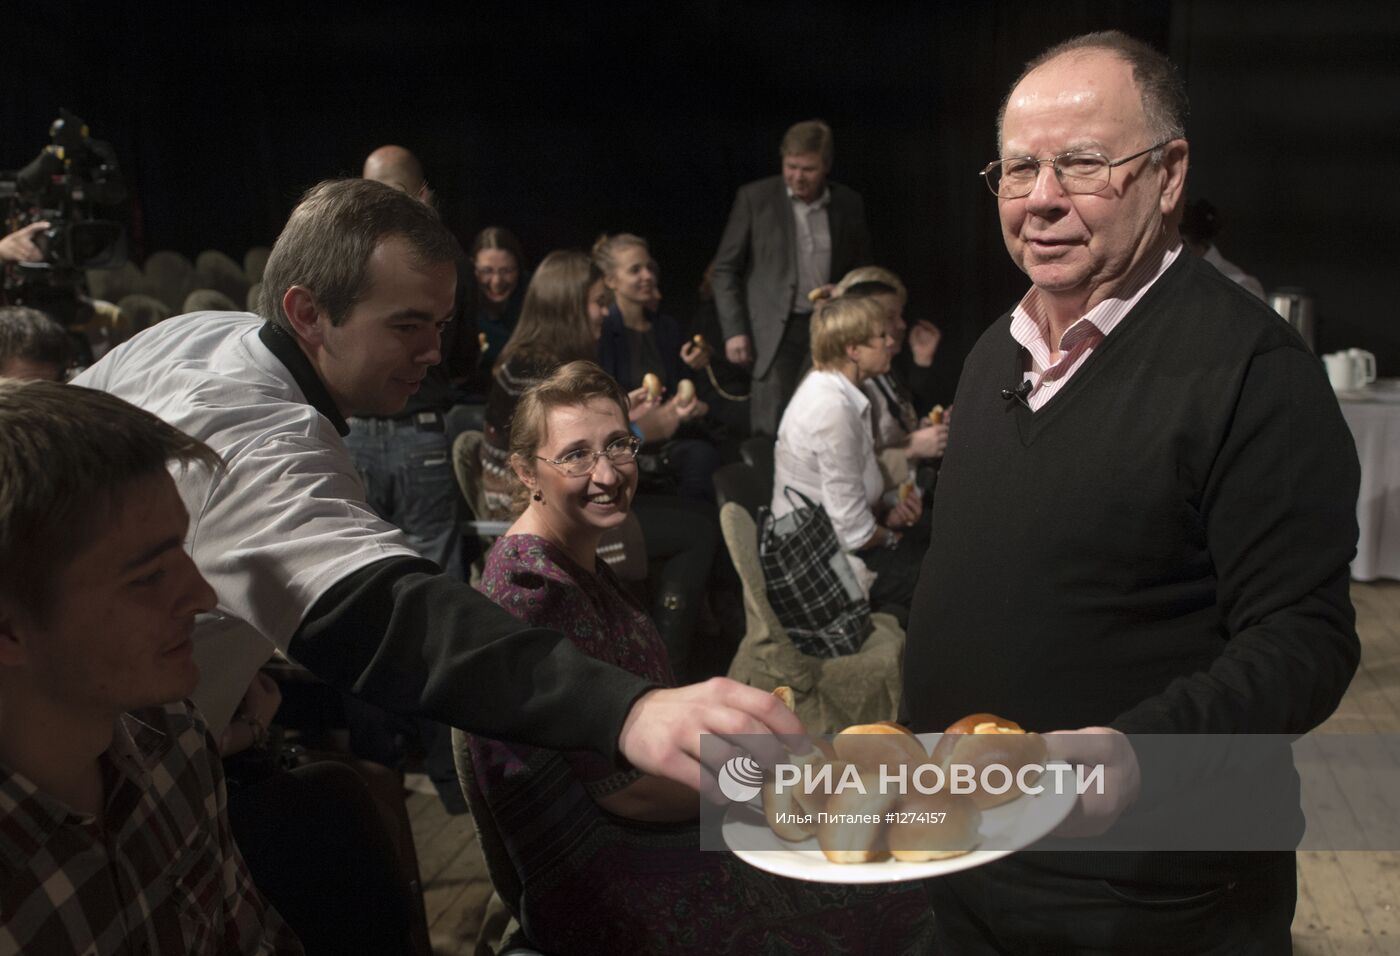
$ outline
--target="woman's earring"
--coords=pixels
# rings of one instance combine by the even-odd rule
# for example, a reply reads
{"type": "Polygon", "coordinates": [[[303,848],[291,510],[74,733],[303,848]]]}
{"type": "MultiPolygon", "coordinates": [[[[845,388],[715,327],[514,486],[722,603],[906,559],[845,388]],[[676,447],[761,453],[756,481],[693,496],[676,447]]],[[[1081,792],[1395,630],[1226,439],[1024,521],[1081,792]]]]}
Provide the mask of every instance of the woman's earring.
{"type": "Polygon", "coordinates": [[[538,502],[542,502],[543,499],[540,491],[536,490],[531,497],[533,501],[538,502]]]}

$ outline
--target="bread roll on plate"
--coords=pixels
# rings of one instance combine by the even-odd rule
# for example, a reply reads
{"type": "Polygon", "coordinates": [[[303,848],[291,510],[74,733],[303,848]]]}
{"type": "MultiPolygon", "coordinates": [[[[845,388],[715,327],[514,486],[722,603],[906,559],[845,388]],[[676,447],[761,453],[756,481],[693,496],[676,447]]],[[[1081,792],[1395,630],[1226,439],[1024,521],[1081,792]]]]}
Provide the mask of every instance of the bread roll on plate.
{"type": "Polygon", "coordinates": [[[888,857],[884,839],[885,813],[892,809],[897,798],[895,793],[881,793],[878,773],[860,772],[865,793],[849,787],[832,794],[826,805],[826,814],[818,825],[817,839],[822,852],[830,862],[842,864],[869,863],[888,857]]]}
{"type": "Polygon", "coordinates": [[[850,726],[837,735],[832,742],[837,758],[854,763],[864,768],[877,769],[882,765],[892,767],[903,765],[914,766],[929,762],[929,756],[922,743],[907,729],[896,723],[885,722],[850,726]]]}
{"type": "MultiPolygon", "coordinates": [[[[1005,767],[1010,775],[1012,785],[1003,793],[995,794],[978,788],[972,795],[979,809],[985,810],[1010,802],[1022,794],[1015,781],[1022,768],[1030,764],[1043,765],[1047,754],[1045,743],[1039,734],[1027,733],[1015,722],[989,714],[981,713],[967,716],[951,725],[934,748],[932,759],[946,771],[953,763],[972,767],[974,778],[980,781],[985,768],[995,765],[1005,767]]],[[[1025,777],[1026,784],[1032,784],[1039,778],[1038,773],[1025,777]]]]}
{"type": "Polygon", "coordinates": [[[926,862],[951,858],[971,852],[980,841],[981,812],[971,795],[942,792],[927,794],[913,791],[899,799],[894,808],[895,818],[887,827],[885,837],[890,852],[896,860],[907,862],[926,862]]]}

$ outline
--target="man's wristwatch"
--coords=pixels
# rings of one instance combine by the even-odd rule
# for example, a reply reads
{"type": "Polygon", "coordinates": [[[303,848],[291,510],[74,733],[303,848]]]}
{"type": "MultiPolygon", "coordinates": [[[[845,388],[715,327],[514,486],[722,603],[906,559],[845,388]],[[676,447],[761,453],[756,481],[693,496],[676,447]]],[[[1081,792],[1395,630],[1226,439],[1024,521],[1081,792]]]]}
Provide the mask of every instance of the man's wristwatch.
{"type": "Polygon", "coordinates": [[[895,550],[901,541],[899,533],[892,529],[886,528],[883,542],[883,546],[888,550],[895,550]]]}

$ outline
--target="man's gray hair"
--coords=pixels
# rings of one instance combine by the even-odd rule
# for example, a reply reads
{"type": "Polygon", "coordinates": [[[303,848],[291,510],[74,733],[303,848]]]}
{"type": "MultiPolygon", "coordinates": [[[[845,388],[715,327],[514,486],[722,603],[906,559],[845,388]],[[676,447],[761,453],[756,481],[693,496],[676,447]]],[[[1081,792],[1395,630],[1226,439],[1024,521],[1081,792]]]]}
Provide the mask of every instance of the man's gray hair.
{"type": "Polygon", "coordinates": [[[455,261],[462,255],[458,242],[429,205],[393,187],[372,180],[342,179],[325,181],[308,190],[292,213],[273,247],[266,266],[258,305],[261,316],[291,331],[290,323],[281,303],[289,288],[300,285],[311,292],[319,308],[327,313],[333,326],[344,323],[354,305],[370,291],[369,258],[382,240],[399,236],[409,243],[417,267],[455,261]]]}
{"type": "Polygon", "coordinates": [[[72,342],[63,327],[41,311],[23,306],[0,306],[0,368],[15,358],[53,365],[65,370],[72,355],[72,342]]]}
{"type": "MultiPolygon", "coordinates": [[[[1002,147],[1004,118],[1012,93],[1031,72],[1053,60],[1068,54],[1103,51],[1114,55],[1130,64],[1150,135],[1155,143],[1184,137],[1189,105],[1184,82],[1170,59],[1148,44],[1117,30],[1110,30],[1086,34],[1066,40],[1048,49],[1027,63],[1023,71],[1011,85],[999,109],[997,121],[998,151],[1002,147]]],[[[1160,163],[1163,150],[1153,150],[1152,160],[1160,163]]]]}

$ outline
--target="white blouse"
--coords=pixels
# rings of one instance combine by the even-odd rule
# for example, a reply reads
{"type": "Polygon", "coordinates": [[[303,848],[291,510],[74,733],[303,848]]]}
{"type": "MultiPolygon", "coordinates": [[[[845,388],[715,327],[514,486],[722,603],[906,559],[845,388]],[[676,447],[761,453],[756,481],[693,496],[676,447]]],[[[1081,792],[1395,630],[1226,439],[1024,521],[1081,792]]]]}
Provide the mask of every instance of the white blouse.
{"type": "Polygon", "coordinates": [[[774,452],[775,466],[772,512],[776,518],[794,509],[783,490],[791,487],[824,506],[843,548],[849,553],[861,548],[874,534],[877,526],[873,509],[884,491],[870,421],[870,402],[866,395],[839,372],[813,370],[804,377],[782,417],[774,452]]]}

